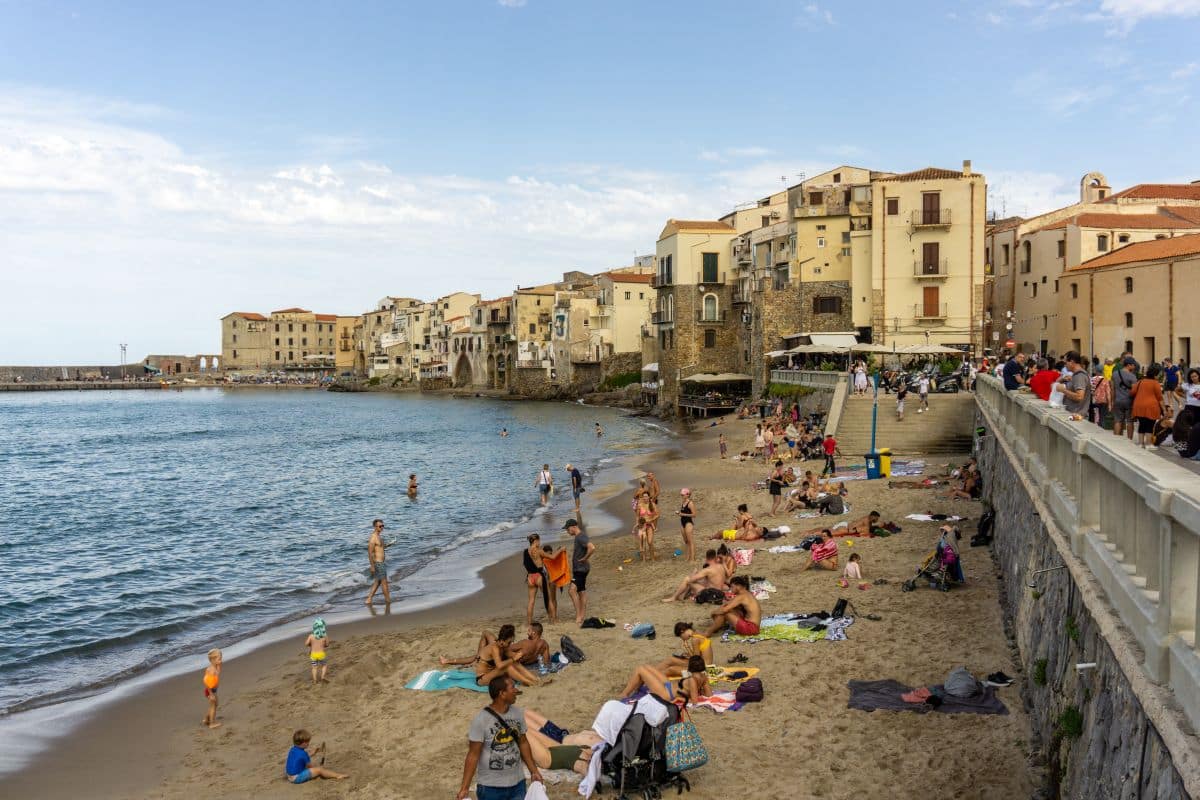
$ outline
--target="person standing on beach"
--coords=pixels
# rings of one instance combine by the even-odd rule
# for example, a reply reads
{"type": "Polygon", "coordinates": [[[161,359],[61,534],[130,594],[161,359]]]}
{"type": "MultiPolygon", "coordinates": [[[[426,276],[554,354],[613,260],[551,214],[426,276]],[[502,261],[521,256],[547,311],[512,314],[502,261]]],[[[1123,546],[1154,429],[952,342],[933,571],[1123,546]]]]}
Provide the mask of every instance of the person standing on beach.
{"type": "Polygon", "coordinates": [[[723,460],[727,458],[727,442],[724,434],[720,433],[718,439],[720,458],[723,460]]]}
{"type": "Polygon", "coordinates": [[[571,464],[569,462],[565,467],[570,477],[571,488],[577,514],[580,512],[581,495],[584,491],[581,472],[571,464]]]}
{"type": "Polygon", "coordinates": [[[694,518],[696,511],[695,503],[691,495],[691,489],[683,488],[680,493],[682,498],[682,504],[680,509],[677,513],[680,518],[683,539],[685,544],[686,556],[689,563],[695,560],[694,540],[694,518]]]}
{"type": "Polygon", "coordinates": [[[832,433],[827,434],[822,443],[822,447],[825,458],[825,465],[821,475],[823,477],[827,474],[832,477],[836,475],[836,470],[835,455],[841,455],[840,451],[837,446],[837,442],[832,433]]]}
{"type": "Polygon", "coordinates": [[[501,675],[488,683],[488,691],[492,702],[478,713],[471,722],[468,733],[469,746],[464,764],[462,784],[455,800],[465,800],[469,797],[472,781],[476,779],[476,795],[479,800],[522,800],[526,795],[526,783],[521,766],[523,762],[528,771],[532,782],[543,782],[542,777],[532,755],[526,736],[525,711],[514,704],[520,693],[511,677],[501,675]]]}
{"type": "Polygon", "coordinates": [[[653,472],[647,472],[646,477],[647,487],[651,501],[657,505],[661,489],[660,485],[653,472]]]}
{"type": "Polygon", "coordinates": [[[595,545],[591,543],[586,533],[581,530],[578,520],[568,519],[563,527],[574,540],[572,559],[572,582],[569,588],[569,593],[576,612],[576,623],[581,625],[585,618],[587,609],[586,596],[587,577],[590,570],[590,559],[595,551],[595,545]]]}
{"type": "Polygon", "coordinates": [[[368,606],[372,605],[374,595],[378,589],[382,588],[385,600],[385,604],[390,606],[391,599],[386,562],[386,545],[382,538],[382,533],[385,527],[383,520],[376,518],[373,522],[373,529],[368,545],[368,553],[371,576],[373,583],[365,602],[368,606]]]}
{"type": "Polygon", "coordinates": [[[208,652],[207,656],[209,663],[203,678],[204,690],[204,695],[208,703],[208,710],[201,723],[211,729],[220,727],[221,723],[216,721],[218,701],[218,689],[221,675],[223,656],[219,649],[214,648],[208,652]]]}
{"type": "Polygon", "coordinates": [[[305,646],[309,649],[309,653],[312,683],[318,683],[318,674],[320,682],[327,682],[326,676],[328,664],[326,651],[329,643],[325,621],[321,617],[317,617],[313,623],[311,631],[305,642],[305,646]]]}
{"type": "Polygon", "coordinates": [[[540,501],[541,506],[545,507],[548,506],[549,499],[553,486],[553,480],[548,464],[544,464],[535,483],[539,491],[540,501]]]}
{"type": "Polygon", "coordinates": [[[523,564],[527,577],[527,624],[532,624],[534,609],[538,592],[541,591],[545,600],[548,617],[551,622],[557,622],[556,590],[549,583],[544,564],[544,554],[538,533],[528,535],[529,546],[523,553],[523,564]]]}

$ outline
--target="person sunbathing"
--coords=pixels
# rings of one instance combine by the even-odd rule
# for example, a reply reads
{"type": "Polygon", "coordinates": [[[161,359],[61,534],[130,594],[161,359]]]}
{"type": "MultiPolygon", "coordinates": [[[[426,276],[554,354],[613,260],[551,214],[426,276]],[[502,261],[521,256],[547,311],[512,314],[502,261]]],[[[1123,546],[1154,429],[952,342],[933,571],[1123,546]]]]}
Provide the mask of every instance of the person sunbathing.
{"type": "Polygon", "coordinates": [[[643,686],[652,694],[668,702],[674,702],[679,697],[688,702],[711,696],[713,692],[708,680],[706,666],[702,657],[694,655],[688,659],[687,669],[674,685],[670,678],[656,667],[648,664],[636,667],[620,695],[621,699],[629,697],[643,686]]]}
{"type": "Polygon", "coordinates": [[[800,488],[789,493],[787,504],[784,511],[788,513],[802,509],[811,509],[816,507],[819,499],[819,493],[813,484],[806,480],[802,483],[800,488]]]}
{"type": "Polygon", "coordinates": [[[960,499],[975,500],[980,498],[981,494],[981,483],[977,472],[971,471],[966,471],[960,483],[951,487],[950,491],[944,496],[948,499],[960,499]]]}
{"type": "Polygon", "coordinates": [[[543,659],[543,663],[548,664],[550,660],[550,649],[547,641],[542,637],[543,627],[541,623],[534,621],[528,626],[526,639],[513,643],[509,648],[509,655],[522,665],[531,666],[537,663],[539,656],[543,659]]]}
{"type": "Polygon", "coordinates": [[[732,535],[727,531],[719,531],[709,538],[715,540],[725,540],[752,541],[762,539],[762,528],[758,526],[748,509],[747,503],[739,504],[733,519],[732,535]]]}
{"type": "Polygon", "coordinates": [[[749,579],[742,574],[732,578],[730,582],[734,597],[711,614],[714,621],[704,636],[711,637],[728,625],[739,635],[754,635],[758,633],[761,620],[761,608],[757,600],[749,591],[749,579]]]}
{"type": "Polygon", "coordinates": [[[829,529],[823,529],[821,533],[822,541],[813,545],[811,549],[810,559],[800,571],[803,571],[815,566],[821,569],[836,570],[838,566],[838,546],[829,529]]]}
{"type": "Polygon", "coordinates": [[[508,654],[515,637],[515,627],[510,624],[504,624],[499,630],[497,636],[493,637],[485,631],[482,635],[477,653],[473,658],[449,659],[440,656],[439,663],[444,666],[453,665],[474,665],[477,685],[486,686],[495,678],[505,675],[528,686],[538,686],[550,683],[553,679],[537,677],[508,654]]]}
{"type": "Polygon", "coordinates": [[[705,589],[712,588],[724,591],[728,577],[724,566],[719,558],[716,550],[710,549],[706,552],[704,566],[699,570],[687,576],[670,596],[663,598],[662,602],[672,602],[689,599],[705,589]]]}
{"type": "Polygon", "coordinates": [[[526,735],[534,762],[540,770],[570,770],[585,776],[593,753],[593,746],[602,742],[602,738],[594,731],[588,730],[573,734],[567,734],[548,720],[544,715],[527,708],[524,712],[526,735]],[[561,740],[555,737],[563,733],[561,740]],[[556,735],[548,735],[547,730],[556,735]]]}
{"type": "Polygon", "coordinates": [[[669,677],[675,678],[682,676],[683,671],[687,668],[689,659],[694,656],[700,656],[708,667],[715,664],[715,655],[710,638],[695,633],[691,624],[687,622],[677,622],[674,627],[675,636],[681,639],[684,652],[680,655],[674,654],[657,666],[658,670],[669,677]]]}

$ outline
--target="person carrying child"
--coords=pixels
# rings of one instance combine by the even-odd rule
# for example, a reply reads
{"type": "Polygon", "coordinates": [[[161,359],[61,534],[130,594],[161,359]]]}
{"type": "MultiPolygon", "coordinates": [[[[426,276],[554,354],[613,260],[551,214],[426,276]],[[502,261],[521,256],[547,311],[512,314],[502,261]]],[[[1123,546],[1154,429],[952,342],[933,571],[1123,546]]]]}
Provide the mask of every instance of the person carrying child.
{"type": "MultiPolygon", "coordinates": [[[[339,780],[347,778],[346,774],[338,773],[321,766],[312,766],[311,761],[311,756],[308,750],[312,737],[307,730],[299,729],[293,733],[293,745],[287,753],[285,764],[285,776],[289,783],[301,784],[314,779],[332,779],[339,780]]],[[[324,754],[325,746],[323,742],[314,752],[324,754]]],[[[322,765],[325,760],[322,755],[322,765]]]]}
{"type": "Polygon", "coordinates": [[[326,651],[329,641],[327,635],[326,625],[322,617],[317,617],[313,622],[312,631],[305,641],[305,645],[309,650],[309,655],[312,679],[313,684],[318,683],[318,671],[320,682],[327,682],[326,677],[328,664],[326,658],[326,651]]]}

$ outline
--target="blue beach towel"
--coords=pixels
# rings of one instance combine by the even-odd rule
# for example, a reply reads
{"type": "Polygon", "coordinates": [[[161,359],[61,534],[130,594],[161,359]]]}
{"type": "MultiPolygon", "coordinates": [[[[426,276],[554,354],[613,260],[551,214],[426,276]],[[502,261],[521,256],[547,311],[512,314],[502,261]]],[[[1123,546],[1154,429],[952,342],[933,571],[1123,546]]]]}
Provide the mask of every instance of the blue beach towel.
{"type": "Polygon", "coordinates": [[[458,688],[483,693],[488,691],[487,686],[480,686],[476,684],[474,671],[465,670],[429,670],[408,682],[404,688],[422,691],[438,691],[458,688]]]}

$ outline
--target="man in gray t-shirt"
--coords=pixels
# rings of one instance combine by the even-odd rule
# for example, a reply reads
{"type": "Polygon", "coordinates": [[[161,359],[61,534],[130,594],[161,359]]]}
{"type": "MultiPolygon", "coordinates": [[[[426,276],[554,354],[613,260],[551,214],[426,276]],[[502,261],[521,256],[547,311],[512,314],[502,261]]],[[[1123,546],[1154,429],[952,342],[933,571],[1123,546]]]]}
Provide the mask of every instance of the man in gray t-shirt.
{"type": "Polygon", "coordinates": [[[590,570],[590,559],[595,550],[595,546],[590,541],[587,534],[583,532],[577,520],[569,519],[563,527],[573,539],[572,568],[572,582],[569,588],[569,594],[576,609],[576,624],[581,624],[586,617],[587,605],[586,599],[587,577],[590,570]]]}
{"type": "Polygon", "coordinates": [[[1064,408],[1073,414],[1086,415],[1089,411],[1091,403],[1091,383],[1079,352],[1071,351],[1066,354],[1064,358],[1070,374],[1058,381],[1060,390],[1064,396],[1064,408]]]}
{"type": "Polygon", "coordinates": [[[520,800],[525,797],[526,789],[522,761],[529,770],[532,782],[540,782],[542,778],[532,756],[526,736],[526,728],[523,709],[513,705],[519,693],[512,679],[507,676],[500,676],[491,681],[488,688],[492,703],[479,712],[471,722],[468,733],[469,747],[464,766],[463,780],[457,798],[463,800],[469,796],[472,779],[476,779],[476,797],[500,800],[520,800]]]}

